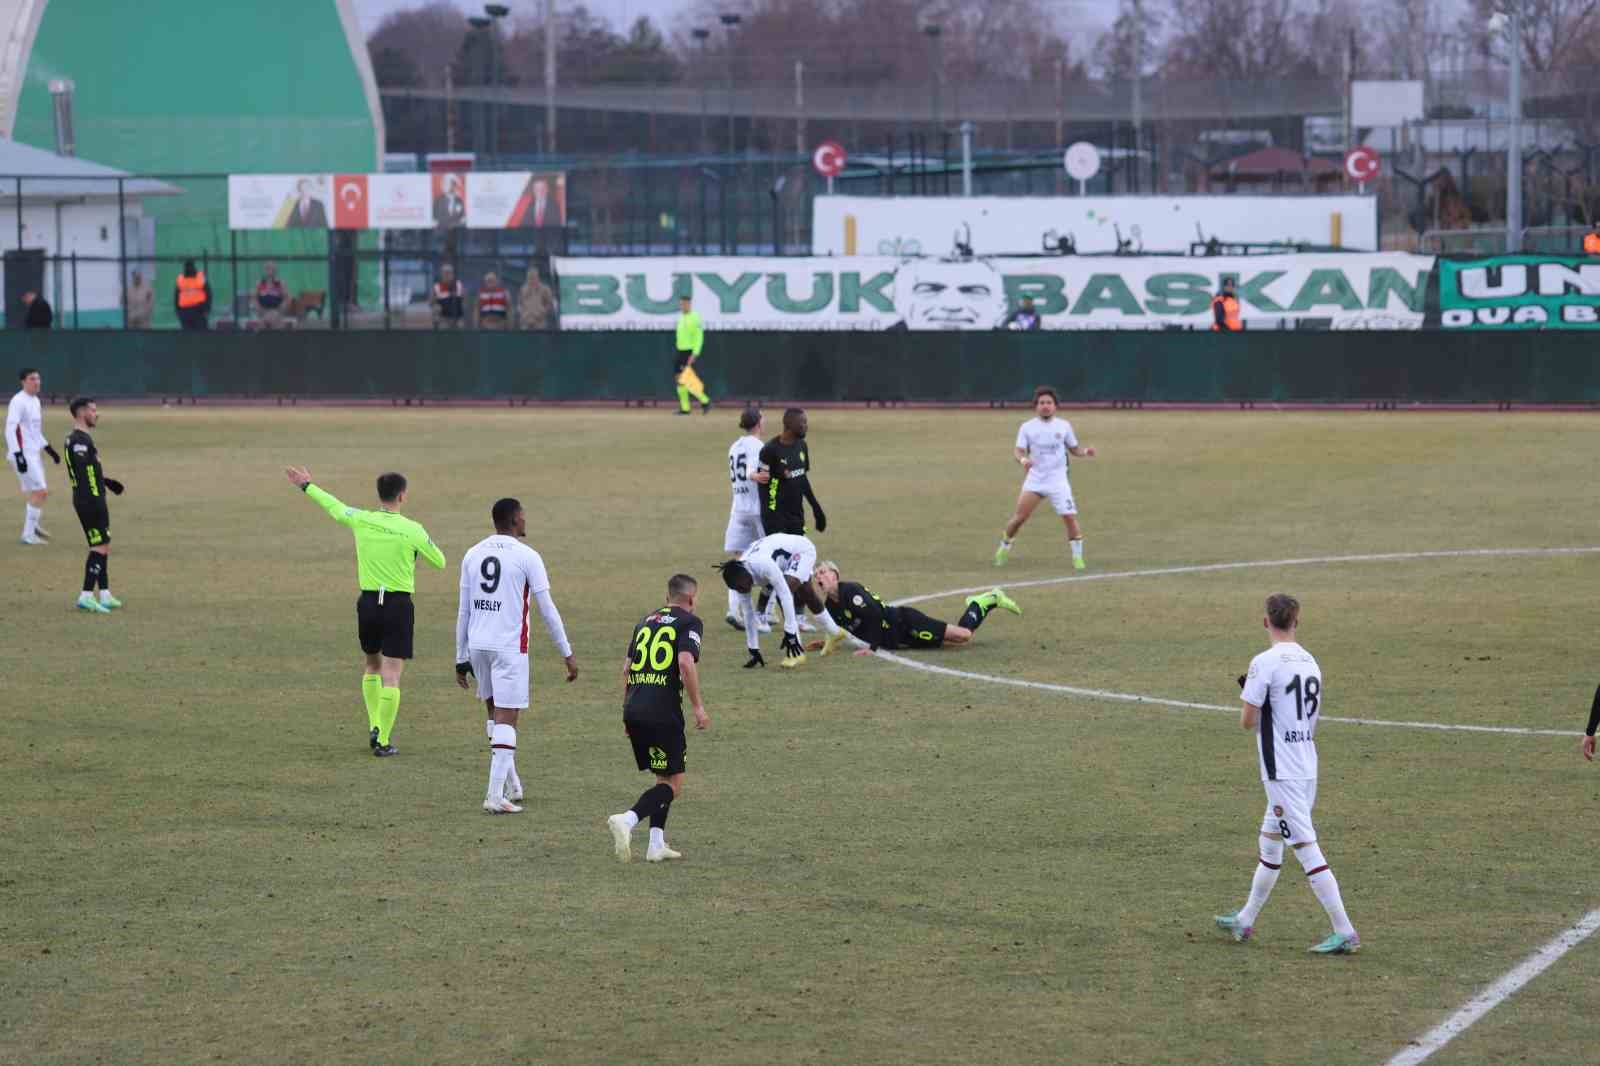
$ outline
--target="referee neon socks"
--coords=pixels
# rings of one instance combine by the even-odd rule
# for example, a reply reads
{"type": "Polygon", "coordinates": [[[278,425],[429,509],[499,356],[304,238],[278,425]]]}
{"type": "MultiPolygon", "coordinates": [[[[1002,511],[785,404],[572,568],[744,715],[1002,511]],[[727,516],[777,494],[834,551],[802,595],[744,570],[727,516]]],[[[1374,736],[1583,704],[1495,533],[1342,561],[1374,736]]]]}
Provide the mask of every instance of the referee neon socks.
{"type": "Polygon", "coordinates": [[[369,729],[379,728],[379,700],[382,689],[381,675],[373,673],[363,674],[361,685],[363,701],[368,715],[369,729]]]}
{"type": "Polygon", "coordinates": [[[398,687],[382,687],[377,700],[377,727],[379,731],[379,747],[390,745],[391,731],[397,718],[400,701],[400,691],[398,687]]]}

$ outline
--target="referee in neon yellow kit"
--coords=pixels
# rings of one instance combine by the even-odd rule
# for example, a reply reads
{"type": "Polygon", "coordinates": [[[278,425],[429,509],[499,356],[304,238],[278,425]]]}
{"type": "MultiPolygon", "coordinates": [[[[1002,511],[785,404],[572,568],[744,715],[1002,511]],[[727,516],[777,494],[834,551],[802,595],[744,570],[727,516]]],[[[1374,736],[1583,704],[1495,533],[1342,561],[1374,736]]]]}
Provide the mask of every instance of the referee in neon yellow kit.
{"type": "Polygon", "coordinates": [[[398,753],[390,740],[400,701],[399,683],[405,661],[413,657],[415,559],[420,556],[442,571],[447,561],[420,524],[397,513],[406,500],[407,480],[398,473],[384,473],[377,478],[378,511],[365,511],[350,507],[312,483],[310,473],[303,467],[286,467],[286,476],[338,522],[350,528],[355,538],[360,589],[357,607],[359,640],[366,660],[361,687],[368,716],[370,748],[375,756],[386,757],[398,753]]]}
{"type": "Polygon", "coordinates": [[[680,312],[676,325],[676,359],[674,369],[680,416],[691,414],[690,397],[700,402],[702,413],[709,413],[711,403],[700,378],[692,366],[703,348],[704,332],[700,317],[691,307],[691,296],[685,295],[680,298],[680,312]]]}

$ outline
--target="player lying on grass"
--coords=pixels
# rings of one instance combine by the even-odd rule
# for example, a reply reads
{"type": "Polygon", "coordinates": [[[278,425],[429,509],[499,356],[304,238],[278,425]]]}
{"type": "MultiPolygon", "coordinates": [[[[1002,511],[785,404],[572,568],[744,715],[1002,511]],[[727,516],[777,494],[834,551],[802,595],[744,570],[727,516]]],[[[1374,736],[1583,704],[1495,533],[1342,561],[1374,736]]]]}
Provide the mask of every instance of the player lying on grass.
{"type": "MultiPolygon", "coordinates": [[[[1020,616],[1021,608],[1000,588],[966,599],[966,609],[957,625],[932,618],[912,607],[888,606],[864,584],[842,581],[836,563],[824,562],[817,565],[813,582],[824,601],[829,617],[846,631],[869,646],[857,651],[856,655],[869,655],[879,649],[924,649],[965,645],[973,639],[975,632],[993,609],[999,608],[1020,616]]],[[[806,650],[830,654],[843,636],[843,632],[808,644],[806,650]]]]}
{"type": "Polygon", "coordinates": [[[810,579],[818,556],[815,547],[806,537],[778,532],[764,537],[748,548],[740,558],[717,566],[727,587],[740,595],[747,647],[751,654],[744,668],[765,666],[759,648],[757,610],[749,595],[758,584],[776,595],[783,614],[784,633],[781,644],[784,654],[783,668],[794,668],[805,662],[805,653],[799,641],[797,604],[819,616],[830,639],[842,639],[843,635],[827,612],[810,579]]]}

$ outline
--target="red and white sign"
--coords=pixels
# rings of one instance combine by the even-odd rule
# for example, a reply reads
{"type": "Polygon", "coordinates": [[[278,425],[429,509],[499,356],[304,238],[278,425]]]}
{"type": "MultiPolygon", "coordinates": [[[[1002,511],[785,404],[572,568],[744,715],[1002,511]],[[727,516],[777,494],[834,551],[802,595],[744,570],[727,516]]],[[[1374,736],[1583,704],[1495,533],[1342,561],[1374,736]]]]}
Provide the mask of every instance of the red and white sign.
{"type": "Polygon", "coordinates": [[[1380,158],[1376,150],[1366,146],[1359,146],[1350,150],[1345,158],[1344,165],[1345,173],[1351,180],[1361,184],[1367,183],[1377,178],[1380,168],[1380,158]]]}
{"type": "Polygon", "coordinates": [[[368,176],[364,174],[338,174],[333,177],[334,197],[334,209],[333,228],[338,229],[368,229],[368,176]]]}
{"type": "Polygon", "coordinates": [[[844,148],[836,142],[829,140],[819,144],[814,151],[812,158],[813,166],[820,175],[829,178],[837,177],[845,168],[847,156],[844,148]]]}

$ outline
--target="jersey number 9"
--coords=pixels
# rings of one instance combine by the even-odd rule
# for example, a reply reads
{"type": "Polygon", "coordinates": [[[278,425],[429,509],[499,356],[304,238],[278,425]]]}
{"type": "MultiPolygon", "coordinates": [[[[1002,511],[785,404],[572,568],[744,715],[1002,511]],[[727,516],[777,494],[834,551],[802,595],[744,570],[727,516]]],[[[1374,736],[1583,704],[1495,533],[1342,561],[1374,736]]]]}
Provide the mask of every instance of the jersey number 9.
{"type": "Polygon", "coordinates": [[[630,666],[630,670],[638,672],[644,669],[647,663],[650,669],[657,672],[664,672],[672,664],[676,634],[675,627],[665,626],[654,631],[652,640],[652,631],[644,627],[638,632],[635,643],[636,655],[630,666]]]}
{"type": "Polygon", "coordinates": [[[488,556],[482,561],[480,572],[482,580],[479,587],[487,594],[492,594],[496,592],[501,578],[501,563],[497,556],[488,556]]]}

